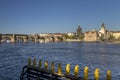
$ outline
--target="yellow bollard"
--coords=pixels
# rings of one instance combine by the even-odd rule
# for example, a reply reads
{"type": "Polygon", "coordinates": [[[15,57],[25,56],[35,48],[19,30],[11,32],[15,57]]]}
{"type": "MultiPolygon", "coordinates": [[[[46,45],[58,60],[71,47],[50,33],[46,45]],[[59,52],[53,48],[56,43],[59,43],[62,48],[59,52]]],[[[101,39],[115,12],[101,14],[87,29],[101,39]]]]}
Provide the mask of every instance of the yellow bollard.
{"type": "Polygon", "coordinates": [[[53,74],[54,72],[54,62],[52,62],[51,65],[51,70],[53,74]]]}
{"type": "Polygon", "coordinates": [[[42,66],[42,60],[39,60],[39,62],[38,67],[41,68],[42,66]]]}
{"type": "Polygon", "coordinates": [[[33,63],[33,67],[36,67],[36,58],[34,58],[33,63]]]}
{"type": "Polygon", "coordinates": [[[109,70],[107,71],[106,80],[112,80],[111,71],[109,70]]]}
{"type": "Polygon", "coordinates": [[[62,67],[60,62],[58,65],[58,74],[61,75],[62,73],[62,67]]]}
{"type": "Polygon", "coordinates": [[[99,75],[100,77],[99,72],[99,68],[96,68],[94,72],[94,76],[95,80],[99,80],[99,75]]]}
{"type": "Polygon", "coordinates": [[[30,66],[32,62],[31,58],[28,58],[28,66],[30,66]]]}
{"type": "Polygon", "coordinates": [[[48,68],[48,61],[45,61],[44,66],[47,71],[48,68]]]}
{"type": "Polygon", "coordinates": [[[67,64],[66,67],[66,75],[69,75],[70,73],[70,64],[67,64]]]}
{"type": "Polygon", "coordinates": [[[75,77],[78,77],[79,71],[79,65],[76,65],[74,68],[74,73],[75,77]]]}
{"type": "Polygon", "coordinates": [[[88,75],[89,67],[86,66],[84,69],[84,80],[88,80],[88,75]]]}

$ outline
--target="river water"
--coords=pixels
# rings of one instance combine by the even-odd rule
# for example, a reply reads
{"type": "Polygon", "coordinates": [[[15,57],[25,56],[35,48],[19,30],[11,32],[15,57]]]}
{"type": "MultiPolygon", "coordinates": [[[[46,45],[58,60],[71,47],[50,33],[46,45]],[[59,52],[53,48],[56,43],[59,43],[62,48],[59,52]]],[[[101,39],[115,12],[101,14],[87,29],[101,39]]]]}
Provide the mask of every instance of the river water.
{"type": "MultiPolygon", "coordinates": [[[[111,44],[97,43],[93,43],[75,42],[68,42],[50,43],[35,43],[29,42],[31,43],[18,43],[14,44],[10,43],[1,43],[0,46],[0,80],[19,80],[19,77],[22,70],[22,67],[27,64],[27,61],[30,56],[32,59],[36,58],[38,63],[39,59],[40,59],[44,62],[47,59],[50,64],[53,60],[54,61],[56,65],[54,66],[57,66],[57,63],[62,63],[63,70],[66,67],[64,66],[68,63],[71,64],[71,74],[73,74],[73,70],[75,65],[78,64],[80,67],[79,75],[82,77],[83,75],[83,71],[85,66],[88,66],[89,68],[89,78],[93,79],[94,70],[97,68],[101,69],[100,70],[100,74],[101,80],[105,80],[106,72],[107,70],[111,70],[112,72],[112,80],[120,80],[120,45],[116,44],[111,44]]],[[[64,73],[65,69],[63,72],[64,73]]]]}

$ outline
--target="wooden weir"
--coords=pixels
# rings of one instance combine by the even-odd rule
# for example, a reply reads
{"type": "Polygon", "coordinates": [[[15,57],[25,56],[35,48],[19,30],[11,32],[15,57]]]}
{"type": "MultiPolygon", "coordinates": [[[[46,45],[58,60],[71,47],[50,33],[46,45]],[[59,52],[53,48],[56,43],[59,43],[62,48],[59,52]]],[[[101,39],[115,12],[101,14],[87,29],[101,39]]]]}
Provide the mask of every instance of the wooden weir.
{"type": "MultiPolygon", "coordinates": [[[[40,59],[37,67],[36,65],[36,60],[34,57],[33,63],[32,65],[32,61],[30,57],[28,60],[28,65],[24,66],[20,76],[20,80],[93,80],[88,78],[88,73],[89,69],[88,71],[89,68],[86,66],[84,69],[84,77],[80,77],[79,74],[79,67],[77,64],[74,68],[74,75],[70,74],[70,64],[67,64],[66,67],[66,73],[63,74],[62,71],[62,67],[60,62],[58,65],[58,70],[56,73],[54,69],[55,67],[54,62],[51,63],[51,67],[49,70],[48,65],[48,61],[45,61],[44,65],[44,69],[42,66],[42,62],[40,59]]],[[[100,80],[99,77],[99,70],[97,67],[96,70],[94,72],[94,80],[100,80]]],[[[106,80],[112,80],[111,75],[111,71],[109,70],[107,71],[106,80]]]]}
{"type": "Polygon", "coordinates": [[[52,73],[51,70],[46,70],[43,68],[40,69],[37,67],[34,68],[33,66],[24,66],[23,69],[22,74],[21,72],[20,80],[27,80],[25,79],[30,80],[85,80],[81,77],[76,77],[72,75],[60,75],[56,73],[52,73]]]}

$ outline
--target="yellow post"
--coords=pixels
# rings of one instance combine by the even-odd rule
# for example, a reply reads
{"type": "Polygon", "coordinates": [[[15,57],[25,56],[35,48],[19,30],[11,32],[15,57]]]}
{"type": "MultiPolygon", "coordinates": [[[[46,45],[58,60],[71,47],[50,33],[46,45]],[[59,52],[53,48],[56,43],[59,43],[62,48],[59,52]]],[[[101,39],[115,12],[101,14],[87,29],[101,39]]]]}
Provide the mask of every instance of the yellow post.
{"type": "Polygon", "coordinates": [[[48,61],[45,61],[44,66],[47,71],[48,68],[48,61]]]}
{"type": "Polygon", "coordinates": [[[88,75],[89,67],[86,66],[84,69],[84,80],[88,80],[88,75]]]}
{"type": "Polygon", "coordinates": [[[36,67],[36,58],[34,58],[33,63],[33,67],[36,67]]]}
{"type": "Polygon", "coordinates": [[[100,77],[99,72],[99,68],[96,68],[94,72],[94,76],[95,80],[99,80],[99,75],[100,77]]]}
{"type": "Polygon", "coordinates": [[[41,68],[42,66],[42,60],[39,60],[39,62],[38,67],[41,68]]]}
{"type": "Polygon", "coordinates": [[[69,75],[70,73],[70,64],[67,64],[66,67],[66,75],[69,75]]]}
{"type": "Polygon", "coordinates": [[[30,66],[32,62],[31,58],[28,58],[28,66],[30,66]]]}
{"type": "Polygon", "coordinates": [[[107,71],[106,80],[112,80],[111,71],[109,70],[107,71]]]}
{"type": "Polygon", "coordinates": [[[79,71],[79,65],[76,65],[74,68],[74,73],[75,77],[78,77],[79,71]]]}
{"type": "Polygon", "coordinates": [[[51,65],[51,70],[53,74],[54,72],[54,62],[52,62],[51,65]]]}
{"type": "Polygon", "coordinates": [[[62,73],[62,67],[60,62],[58,65],[58,74],[61,75],[62,73]]]}

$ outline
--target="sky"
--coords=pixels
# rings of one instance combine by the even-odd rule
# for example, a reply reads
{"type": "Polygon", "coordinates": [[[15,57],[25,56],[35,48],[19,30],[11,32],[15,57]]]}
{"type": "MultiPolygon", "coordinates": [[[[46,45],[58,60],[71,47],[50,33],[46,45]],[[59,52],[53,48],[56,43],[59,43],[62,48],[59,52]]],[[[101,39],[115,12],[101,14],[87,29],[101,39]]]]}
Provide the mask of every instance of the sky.
{"type": "Polygon", "coordinates": [[[81,28],[82,28],[83,32],[90,30],[99,30],[103,22],[108,30],[120,31],[120,0],[0,0],[0,33],[14,33],[27,34],[31,34],[38,33],[36,34],[43,33],[61,33],[72,32],[76,32],[76,28],[77,28],[79,24],[81,28]]]}

